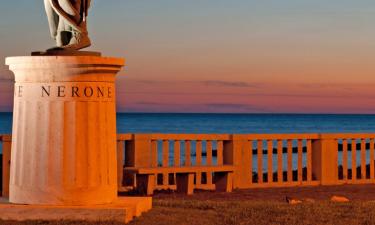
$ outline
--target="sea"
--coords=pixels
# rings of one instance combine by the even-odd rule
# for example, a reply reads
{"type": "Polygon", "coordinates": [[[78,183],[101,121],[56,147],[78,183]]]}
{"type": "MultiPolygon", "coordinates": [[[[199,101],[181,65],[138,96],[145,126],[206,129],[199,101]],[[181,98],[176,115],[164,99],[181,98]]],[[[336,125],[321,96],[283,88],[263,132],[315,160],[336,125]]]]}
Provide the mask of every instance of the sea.
{"type": "MultiPolygon", "coordinates": [[[[370,133],[375,132],[375,115],[343,114],[220,114],[198,113],[117,113],[117,129],[118,133],[175,133],[198,134],[247,134],[256,133],[260,134],[279,133],[370,133]]],[[[0,113],[0,134],[10,134],[12,127],[12,113],[0,113]]]]}
{"type": "MultiPolygon", "coordinates": [[[[251,134],[255,133],[260,134],[287,133],[375,133],[375,115],[343,114],[219,114],[197,113],[117,113],[117,133],[169,133],[192,134],[251,134]]],[[[10,134],[12,129],[12,113],[0,113],[0,134],[10,134]]],[[[293,168],[297,167],[297,156],[293,154],[293,168]]],[[[265,169],[267,165],[267,160],[265,157],[264,162],[265,169]]],[[[306,158],[305,153],[303,159],[305,164],[306,158]]],[[[257,162],[255,157],[252,162],[257,162]]],[[[161,155],[159,155],[159,161],[161,161],[161,155]]],[[[256,163],[252,166],[256,169],[256,163]]],[[[358,155],[357,160],[361,159],[358,155]]]]}

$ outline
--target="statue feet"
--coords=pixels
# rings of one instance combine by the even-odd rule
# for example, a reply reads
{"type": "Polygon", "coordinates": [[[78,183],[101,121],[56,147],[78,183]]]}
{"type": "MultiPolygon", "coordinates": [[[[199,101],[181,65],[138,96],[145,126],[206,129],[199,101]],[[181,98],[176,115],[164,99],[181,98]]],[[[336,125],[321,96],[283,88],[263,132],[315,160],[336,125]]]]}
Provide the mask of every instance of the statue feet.
{"type": "Polygon", "coordinates": [[[75,32],[71,33],[73,34],[68,45],[62,46],[62,48],[70,50],[78,50],[92,46],[91,45],[91,41],[87,33],[84,33],[75,32]]]}
{"type": "Polygon", "coordinates": [[[73,32],[63,31],[56,36],[56,40],[57,46],[48,50],[79,50],[91,46],[91,41],[87,33],[82,33],[74,31],[73,32]]]}

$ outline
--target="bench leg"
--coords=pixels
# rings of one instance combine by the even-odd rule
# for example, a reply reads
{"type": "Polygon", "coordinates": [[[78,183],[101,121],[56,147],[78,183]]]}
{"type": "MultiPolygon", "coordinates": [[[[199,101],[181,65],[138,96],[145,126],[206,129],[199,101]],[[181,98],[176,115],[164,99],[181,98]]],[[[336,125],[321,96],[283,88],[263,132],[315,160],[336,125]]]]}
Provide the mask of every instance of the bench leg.
{"type": "Polygon", "coordinates": [[[155,187],[155,175],[153,174],[137,174],[136,180],[137,184],[137,189],[141,194],[152,195],[154,195],[153,194],[155,187]]]}
{"type": "Polygon", "coordinates": [[[233,173],[231,172],[216,172],[214,175],[214,177],[216,189],[217,192],[232,192],[233,188],[233,173]]]}
{"type": "Polygon", "coordinates": [[[188,195],[192,195],[194,191],[194,173],[177,173],[176,176],[177,192],[180,193],[184,193],[188,195]]]}

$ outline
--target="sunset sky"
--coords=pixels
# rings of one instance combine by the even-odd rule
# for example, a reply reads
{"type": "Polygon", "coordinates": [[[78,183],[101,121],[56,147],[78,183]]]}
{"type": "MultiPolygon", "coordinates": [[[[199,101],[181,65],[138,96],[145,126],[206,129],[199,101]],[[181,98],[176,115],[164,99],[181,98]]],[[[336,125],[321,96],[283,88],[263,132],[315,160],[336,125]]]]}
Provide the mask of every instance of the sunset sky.
{"type": "MultiPolygon", "coordinates": [[[[265,1],[251,0],[93,0],[89,18],[89,29],[94,45],[90,50],[100,51],[107,56],[126,57],[128,67],[118,75],[117,89],[118,111],[129,112],[192,112],[273,113],[375,113],[375,0],[269,0],[265,1]]],[[[6,56],[28,55],[32,51],[43,50],[55,44],[50,38],[42,0],[2,0],[0,4],[0,57],[3,61],[6,56]]],[[[5,66],[0,66],[0,111],[12,111],[12,76],[5,66]]]]}

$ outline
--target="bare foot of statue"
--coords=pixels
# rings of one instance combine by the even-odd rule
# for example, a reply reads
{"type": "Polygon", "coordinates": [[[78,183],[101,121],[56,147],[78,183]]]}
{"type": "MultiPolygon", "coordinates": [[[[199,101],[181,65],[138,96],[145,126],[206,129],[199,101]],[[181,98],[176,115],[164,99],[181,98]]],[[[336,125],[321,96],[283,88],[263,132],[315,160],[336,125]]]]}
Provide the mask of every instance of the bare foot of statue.
{"type": "Polygon", "coordinates": [[[76,32],[73,32],[69,44],[62,46],[63,49],[72,50],[77,50],[89,47],[91,46],[91,41],[87,33],[85,34],[80,33],[76,32]]]}

